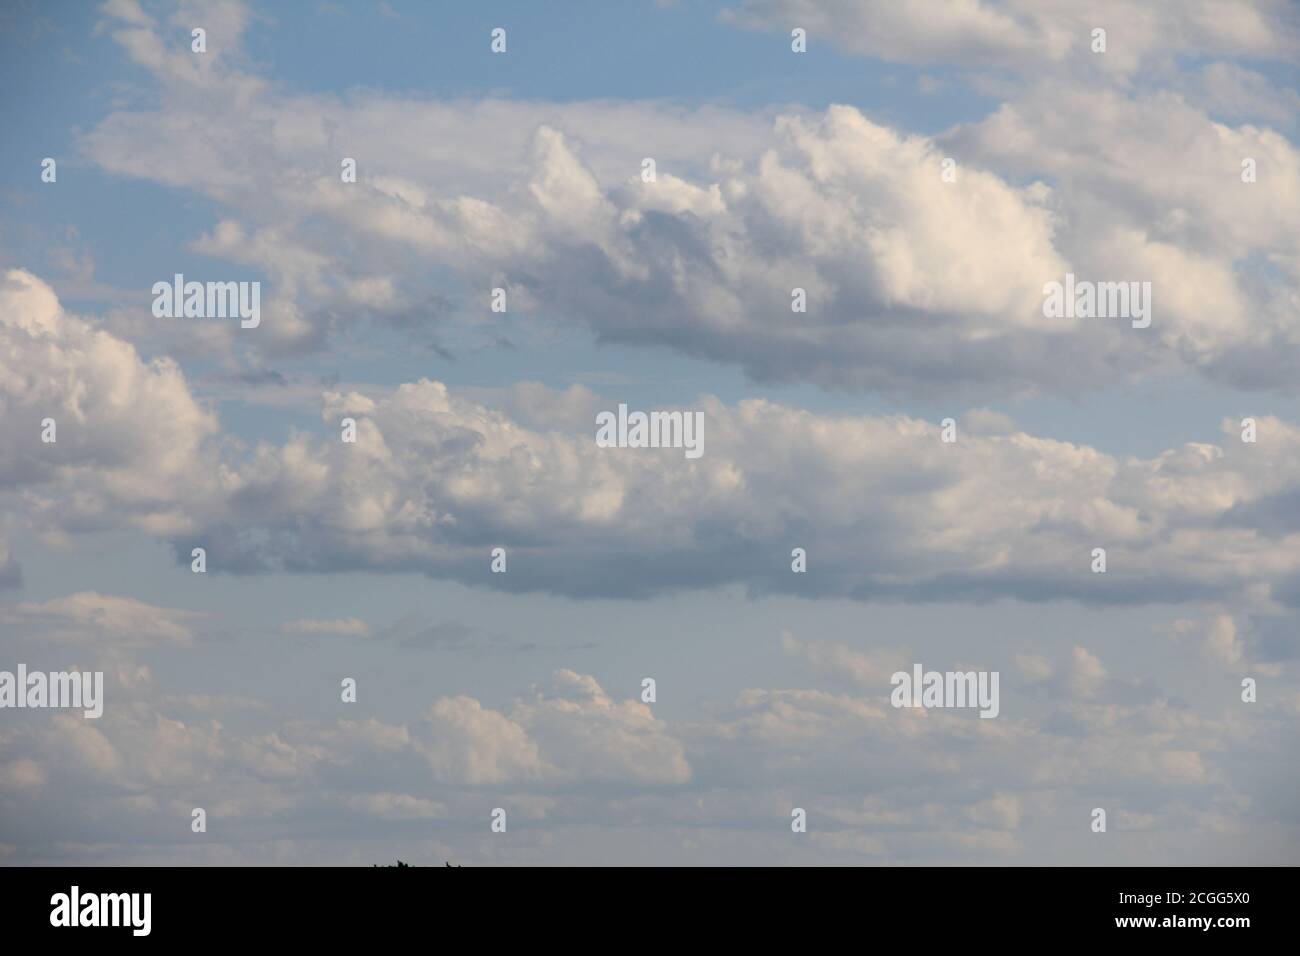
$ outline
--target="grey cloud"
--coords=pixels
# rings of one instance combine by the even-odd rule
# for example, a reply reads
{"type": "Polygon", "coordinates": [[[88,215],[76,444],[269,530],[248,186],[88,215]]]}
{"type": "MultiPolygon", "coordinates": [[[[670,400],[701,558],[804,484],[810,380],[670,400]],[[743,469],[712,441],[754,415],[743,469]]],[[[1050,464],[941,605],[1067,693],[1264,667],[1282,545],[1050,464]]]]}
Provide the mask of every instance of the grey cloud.
{"type": "MultiPolygon", "coordinates": [[[[1288,499],[1300,479],[1296,426],[1261,416],[1259,444],[1243,445],[1227,420],[1223,445],[1190,444],[1147,459],[1118,459],[1102,451],[996,427],[943,444],[935,424],[903,416],[822,416],[756,399],[728,406],[706,396],[695,403],[707,422],[705,456],[689,462],[673,449],[599,449],[580,416],[593,396],[529,386],[496,411],[425,379],[379,395],[327,392],[321,410],[327,439],[304,433],[248,448],[221,439],[218,421],[195,404],[179,371],[164,363],[147,368],[127,345],[99,332],[90,351],[68,348],[89,334],[83,321],[63,313],[39,279],[17,272],[0,329],[21,350],[33,322],[49,346],[22,358],[27,375],[53,356],[65,375],[93,384],[115,375],[141,392],[138,402],[89,406],[95,428],[86,429],[70,410],[68,447],[41,445],[37,429],[12,424],[10,475],[32,525],[64,534],[127,525],[171,541],[180,562],[204,546],[210,572],[369,570],[419,572],[476,585],[589,597],[637,597],[740,583],[752,592],[922,601],[1067,598],[1101,604],[1220,601],[1267,611],[1298,571],[1292,532],[1274,525],[1266,534],[1242,522],[1243,515],[1288,499]],[[557,429],[529,427],[510,417],[509,406],[519,398],[557,415],[557,429]],[[357,418],[357,443],[341,443],[335,430],[344,415],[357,418]],[[508,549],[507,575],[490,572],[490,549],[508,549]],[[809,573],[790,573],[790,551],[808,549],[809,573]],[[1091,574],[1091,550],[1108,549],[1108,573],[1091,574]]],[[[43,407],[68,407],[71,397],[51,385],[46,399],[28,389],[6,397],[37,423],[43,407]]]]}

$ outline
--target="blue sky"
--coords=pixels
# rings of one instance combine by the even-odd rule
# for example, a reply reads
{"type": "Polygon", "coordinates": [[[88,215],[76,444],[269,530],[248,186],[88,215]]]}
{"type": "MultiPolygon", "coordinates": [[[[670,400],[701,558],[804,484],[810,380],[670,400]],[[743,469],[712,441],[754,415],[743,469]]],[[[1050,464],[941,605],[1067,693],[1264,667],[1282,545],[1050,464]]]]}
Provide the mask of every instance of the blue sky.
{"type": "Polygon", "coordinates": [[[392,857],[483,863],[1295,863],[1300,843],[1295,807],[1297,538],[1300,183],[1295,162],[1300,34],[1294,7],[1266,1],[1185,18],[1177,3],[797,3],[146,3],[12,4],[0,20],[0,267],[2,271],[0,664],[105,670],[109,701],[100,722],[7,710],[0,724],[0,859],[6,862],[369,863],[392,857]],[[1002,715],[901,712],[889,706],[890,673],[914,664],[1002,673],[1002,715]],[[1152,281],[1156,321],[1145,331],[1111,318],[1050,325],[1039,289],[1068,270],[1099,281],[1152,281]],[[593,413],[622,404],[703,410],[706,454],[594,447],[593,413]],[[174,275],[263,284],[262,325],[153,317],[151,286],[174,275]],[[511,809],[509,838],[487,831],[494,806],[511,809]],[[790,313],[788,288],[808,286],[809,313],[790,313]],[[345,414],[362,423],[356,447],[338,441],[345,414]],[[789,832],[792,806],[809,808],[809,834],[789,832]],[[1111,833],[1088,831],[1093,806],[1111,812],[1111,833]],[[59,443],[37,440],[44,415],[59,419],[59,443]],[[189,831],[193,806],[209,808],[210,832],[189,831]],[[339,182],[340,157],[356,156],[358,183],[339,182]],[[1110,551],[1105,576],[1088,571],[1094,546],[1110,551]],[[808,549],[808,574],[790,572],[791,548],[808,549]],[[487,570],[496,545],[511,555],[505,575],[487,570]],[[499,284],[512,303],[503,316],[486,307],[499,284]],[[190,572],[193,546],[208,549],[208,573],[190,572]],[[189,51],[194,25],[208,30],[209,52],[189,51]],[[1240,181],[1241,157],[1258,159],[1258,182],[1240,181]],[[1259,420],[1259,442],[1239,440],[1244,416],[1259,420]],[[940,442],[940,420],[958,419],[957,443],[940,442]],[[1259,702],[1241,702],[1242,678],[1260,682],[1259,702]],[[790,51],[794,26],[808,29],[808,53],[790,51]],[[507,53],[490,52],[492,28],[508,30],[507,53]],[[44,156],[58,159],[57,183],[39,179],[44,156]],[[357,702],[340,701],[341,678],[358,680],[357,702]],[[1100,23],[1110,48],[1088,49],[1100,23]]]}

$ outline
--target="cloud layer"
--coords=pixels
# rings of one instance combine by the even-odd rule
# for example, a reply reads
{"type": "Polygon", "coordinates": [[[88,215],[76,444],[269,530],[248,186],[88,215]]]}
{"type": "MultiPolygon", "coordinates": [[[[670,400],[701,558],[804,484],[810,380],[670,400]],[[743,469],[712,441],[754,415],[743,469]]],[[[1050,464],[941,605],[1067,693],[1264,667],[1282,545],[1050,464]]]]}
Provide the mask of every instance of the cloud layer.
{"type": "MultiPolygon", "coordinates": [[[[346,85],[328,93],[280,45],[294,34],[238,0],[166,9],[108,0],[93,34],[109,97],[64,125],[76,154],[5,234],[36,258],[0,269],[0,668],[103,670],[107,700],[99,719],[75,711],[8,710],[0,723],[0,861],[7,863],[1293,863],[1299,858],[1300,420],[1268,412],[1293,395],[1300,360],[1299,14],[1285,0],[738,0],[694,26],[734,41],[711,67],[729,87],[684,71],[670,89],[729,89],[681,99],[612,99],[594,77],[579,97],[564,85],[499,86],[508,71],[473,72],[454,96],[346,85]],[[262,281],[262,324],[154,318],[148,288],[184,267],[187,279],[262,281]],[[999,716],[890,706],[891,674],[918,664],[1002,675],[999,716]],[[702,450],[598,447],[595,415],[650,395],[703,418],[702,450]],[[1201,398],[1149,425],[1221,437],[1138,453],[1079,418],[1172,384],[1201,398]],[[1073,272],[1081,280],[1150,282],[1150,328],[1125,319],[1045,319],[1043,286],[1073,272]],[[607,346],[613,369],[579,374],[593,359],[507,353],[517,341],[607,346]],[[138,232],[78,204],[100,188],[144,198],[138,232]],[[772,56],[809,68],[762,107],[745,91],[772,56]],[[1074,422],[1018,425],[1018,399],[1086,399],[1074,422]],[[955,442],[938,420],[860,410],[911,404],[953,415],[955,442]],[[731,399],[741,375],[783,399],[731,399]],[[209,51],[195,55],[184,38],[201,14],[209,51]],[[1110,837],[1089,832],[1090,810],[1110,814],[1110,837]],[[509,812],[509,838],[489,832],[489,813],[509,812]],[[789,30],[808,30],[809,53],[789,51],[789,30]],[[443,362],[433,372],[410,357],[431,348],[443,362]],[[190,831],[191,809],[208,811],[208,833],[190,831]],[[205,549],[206,576],[187,571],[194,548],[205,549]],[[808,834],[792,834],[789,815],[805,808],[808,834]],[[658,701],[641,698],[643,675],[658,679],[658,701]],[[344,158],[356,160],[356,182],[341,178],[344,158]]],[[[15,108],[25,162],[59,147],[15,108]]]]}
{"type": "Polygon", "coordinates": [[[1093,603],[1216,602],[1273,613],[1299,601],[1298,523],[1283,516],[1300,494],[1300,435],[1294,425],[1266,416],[1257,421],[1258,442],[1244,443],[1240,423],[1225,419],[1221,444],[1189,444],[1147,459],[1118,458],[1097,449],[1028,434],[998,417],[975,412],[959,424],[955,443],[943,442],[938,424],[903,416],[821,415],[757,399],[730,406],[702,396],[705,454],[689,461],[676,449],[597,448],[593,409],[617,404],[582,390],[527,389],[531,426],[426,379],[377,395],[329,392],[322,395],[322,434],[297,433],[281,444],[244,445],[220,435],[218,421],[195,402],[178,370],[167,362],[143,363],[129,345],[61,310],[47,286],[29,274],[13,271],[5,280],[0,324],[12,370],[0,378],[10,447],[5,484],[30,526],[56,538],[106,527],[133,527],[171,541],[183,563],[201,546],[213,572],[365,570],[418,572],[484,586],[584,596],[644,597],[667,591],[741,584],[758,593],[921,600],[1070,598],[1093,603]],[[43,443],[39,421],[48,414],[58,420],[59,442],[43,443]],[[490,573],[489,551],[507,548],[508,575],[490,573]],[[808,552],[809,572],[791,572],[792,549],[808,552]],[[1107,573],[1092,572],[1094,547],[1107,550],[1107,573]],[[357,421],[357,442],[341,442],[340,423],[357,421]]]}
{"type": "MultiPolygon", "coordinates": [[[[957,711],[899,710],[888,705],[888,671],[908,665],[910,651],[872,650],[785,635],[792,668],[789,686],[748,689],[694,719],[664,720],[648,705],[611,694],[593,677],[564,669],[500,707],[464,694],[434,698],[419,719],[400,723],[363,716],[310,721],[278,714],[234,697],[164,695],[148,668],[126,662],[111,639],[94,652],[110,661],[105,716],[97,721],[46,713],[7,723],[0,733],[0,845],[14,862],[91,862],[103,858],[172,862],[345,862],[354,854],[401,852],[471,862],[592,862],[619,851],[621,862],[989,862],[1015,862],[1064,855],[1136,863],[1152,852],[1186,863],[1286,860],[1299,838],[1292,809],[1273,800],[1275,756],[1294,751],[1293,725],[1300,699],[1271,683],[1268,700],[1247,709],[1225,697],[1192,706],[1169,688],[1108,673],[1105,663],[1086,648],[982,665],[1003,667],[1003,715],[993,722],[957,711]],[[1118,842],[1087,844],[1090,810],[1106,806],[1118,842]],[[508,813],[510,844],[488,834],[489,814],[497,806],[508,813]],[[804,807],[811,822],[806,840],[789,834],[790,811],[804,807]],[[188,830],[193,806],[207,811],[209,834],[195,838],[188,830]],[[322,827],[334,834],[329,848],[313,842],[322,827]],[[1252,835],[1266,829],[1275,835],[1266,845],[1252,835]]],[[[20,625],[24,639],[39,640],[53,624],[32,619],[20,625]]]]}
{"type": "MultiPolygon", "coordinates": [[[[802,382],[896,395],[1077,393],[1157,375],[1191,371],[1242,387],[1290,389],[1300,341],[1295,322],[1300,273],[1300,169],[1294,143],[1270,127],[1217,122],[1197,96],[1219,105],[1233,100],[1225,64],[1202,87],[1176,81],[1139,93],[1123,81],[1146,50],[1284,58],[1297,46],[1294,20],[1281,4],[1253,8],[1206,3],[1188,17],[1182,4],[1163,4],[1143,18],[1116,4],[1113,51],[1092,58],[1114,65],[1119,78],[1055,73],[1018,91],[987,118],[933,139],[888,128],[848,106],[770,113],[652,103],[432,102],[367,94],[350,97],[289,96],[250,72],[238,54],[239,20],[228,25],[227,46],[195,68],[188,53],[167,50],[146,18],[114,33],[133,59],[167,84],[161,108],[116,111],[85,136],[82,148],[104,170],[185,189],[216,201],[224,215],[192,247],[270,278],[267,321],[256,335],[226,341],[257,360],[328,346],[351,323],[371,321],[424,335],[454,326],[488,335],[490,289],[506,288],[511,311],[587,326],[599,341],[661,346],[740,367],[758,381],[802,382]],[[1150,281],[1155,302],[1153,327],[1137,330],[1120,320],[1048,320],[1042,315],[1043,287],[1069,271],[1091,281],[1150,281]],[[193,127],[198,115],[229,133],[213,142],[193,127]],[[341,158],[358,160],[358,182],[340,182],[341,158]],[[807,313],[790,311],[795,287],[807,292],[807,313]],[[639,177],[645,156],[657,160],[655,182],[639,177]],[[1246,158],[1256,162],[1256,182],[1241,181],[1246,158]],[[957,160],[955,180],[942,178],[947,158],[957,160]]],[[[937,57],[955,43],[983,58],[1079,59],[1080,15],[1026,5],[913,4],[934,16],[892,5],[785,9],[773,2],[736,13],[744,22],[855,17],[873,21],[838,35],[870,37],[904,59],[937,57]],[[971,39],[987,33],[1001,40],[987,49],[971,39]]]]}

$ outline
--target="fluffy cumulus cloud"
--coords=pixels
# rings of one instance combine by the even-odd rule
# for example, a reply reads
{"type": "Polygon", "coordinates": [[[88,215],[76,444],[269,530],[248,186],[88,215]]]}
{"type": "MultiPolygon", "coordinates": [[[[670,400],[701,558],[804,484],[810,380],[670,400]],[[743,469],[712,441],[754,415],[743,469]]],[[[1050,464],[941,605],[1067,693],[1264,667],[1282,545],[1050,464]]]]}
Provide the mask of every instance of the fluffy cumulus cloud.
{"type": "MultiPolygon", "coordinates": [[[[1296,146],[1268,126],[1225,126],[1179,92],[1137,94],[1121,83],[1086,86],[1063,74],[1017,93],[987,120],[936,140],[881,126],[850,106],[772,115],[638,103],[429,102],[377,97],[290,97],[249,73],[237,55],[215,56],[199,71],[184,52],[166,52],[148,25],[117,30],[132,57],[168,83],[161,108],[116,111],[84,137],[84,150],[107,170],[193,190],[219,202],[224,217],[195,241],[195,248],[269,277],[267,316],[257,335],[240,340],[262,357],[324,346],[348,323],[367,319],[408,329],[481,327],[488,289],[506,288],[511,309],[584,324],[602,341],[660,345],[741,367],[760,381],[800,381],[891,393],[1080,391],[1161,372],[1199,370],[1245,385],[1282,385],[1300,345],[1294,321],[1300,244],[1296,146]],[[1126,319],[1044,319],[1043,286],[1070,271],[1089,281],[1150,281],[1153,327],[1134,330],[1126,319]],[[191,127],[214,112],[232,134],[214,142],[191,127]],[[362,173],[355,185],[321,169],[357,157],[362,173]],[[658,160],[655,183],[638,176],[645,154],[658,160]],[[1245,156],[1258,162],[1257,182],[1240,181],[1245,156]],[[807,313],[790,311],[794,288],[807,291],[807,313]],[[943,180],[941,162],[959,159],[956,182],[943,180]]],[[[736,14],[746,21],[796,15],[885,19],[837,34],[872,38],[906,57],[908,30],[920,31],[941,49],[917,48],[919,58],[988,34],[1011,48],[985,50],[996,58],[1022,49],[1057,59],[1071,54],[1078,23],[1032,6],[962,3],[922,12],[887,3],[783,11],[773,3],[736,14]]],[[[1280,58],[1296,44],[1293,25],[1281,6],[1263,5],[1221,27],[1226,5],[1202,4],[1192,17],[1172,3],[1140,18],[1121,4],[1110,63],[1122,65],[1172,34],[1181,48],[1280,58]]]]}
{"type": "Polygon", "coordinates": [[[1300,156],[1294,143],[1269,127],[1223,125],[1173,92],[1135,97],[1044,82],[1033,92],[1003,106],[985,120],[951,132],[946,139],[954,149],[980,163],[1043,177],[1053,184],[1053,207],[1061,214],[1055,240],[1079,278],[1141,278],[1152,283],[1153,322],[1148,339],[1128,340],[1147,362],[1183,362],[1229,384],[1249,388],[1289,388],[1299,334],[1294,319],[1300,286],[1300,234],[1293,211],[1300,208],[1300,156]],[[1248,160],[1266,173],[1253,183],[1242,182],[1242,163],[1248,160]]]}
{"type": "Polygon", "coordinates": [[[192,495],[210,494],[220,482],[210,444],[219,430],[217,418],[192,397],[179,366],[167,357],[146,361],[133,346],[89,321],[63,310],[50,287],[27,271],[10,270],[0,277],[0,440],[6,451],[0,458],[0,494],[22,496],[26,512],[54,533],[83,531],[124,521],[152,533],[176,532],[189,524],[183,503],[192,495]]]}
{"type": "Polygon", "coordinates": [[[373,400],[355,394],[327,396],[325,428],[352,414],[359,424],[356,444],[303,435],[282,446],[264,445],[229,469],[229,495],[209,503],[196,538],[174,539],[182,556],[193,539],[204,542],[214,567],[245,568],[417,570],[470,583],[587,596],[639,596],[741,582],[755,592],[942,600],[1010,596],[1033,600],[1066,597],[1097,603],[1222,600],[1263,611],[1294,604],[1297,529],[1268,521],[1271,503],[1290,500],[1300,476],[1296,427],[1274,418],[1259,419],[1260,442],[1242,444],[1237,423],[1225,420],[1222,444],[1191,444],[1147,459],[1114,457],[1096,449],[1027,434],[963,432],[955,443],[943,443],[938,425],[908,417],[822,416],[758,399],[731,406],[703,397],[705,454],[689,462],[679,449],[598,449],[591,425],[579,432],[527,429],[501,412],[461,398],[441,383],[422,381],[373,400]],[[506,547],[509,579],[489,571],[489,550],[506,547]],[[791,573],[791,551],[800,546],[809,554],[809,573],[791,573]],[[1106,548],[1108,573],[1092,572],[1092,550],[1106,548]]]}
{"type": "MultiPolygon", "coordinates": [[[[1242,443],[1237,422],[1225,419],[1222,444],[1189,444],[1146,459],[1115,457],[1093,448],[1028,434],[978,412],[945,444],[936,424],[904,416],[820,415],[758,399],[730,405],[702,396],[704,455],[689,461],[680,449],[599,448],[592,423],[543,430],[424,379],[375,396],[332,392],[323,395],[323,437],[305,433],[248,448],[220,440],[216,419],[198,408],[174,365],[143,363],[130,346],[62,312],[44,284],[24,273],[11,273],[3,328],[19,349],[0,397],[25,414],[4,419],[14,436],[8,492],[32,526],[56,537],[125,524],[169,540],[186,563],[194,546],[206,548],[210,572],[266,569],[415,571],[474,584],[584,596],[637,596],[739,583],[756,592],[918,599],[1069,598],[1098,603],[1221,601],[1259,612],[1276,612],[1298,603],[1297,525],[1277,517],[1300,492],[1300,435],[1293,424],[1262,416],[1256,444],[1242,443]],[[39,419],[51,407],[66,420],[54,445],[41,443],[39,419]],[[489,551],[506,547],[508,578],[489,572],[489,551]],[[336,429],[345,416],[357,420],[357,442],[339,442],[336,429]],[[798,546],[809,554],[809,573],[791,573],[791,551],[798,546]],[[1092,550],[1106,548],[1108,573],[1092,572],[1092,550]],[[45,349],[28,345],[31,327],[50,338],[45,349]]],[[[574,415],[596,398],[533,387],[531,401],[574,415]]],[[[289,624],[289,631],[339,633],[343,622],[289,624]]]]}
{"type": "MultiPolygon", "coordinates": [[[[483,793],[491,791],[522,817],[544,812],[556,795],[593,786],[614,794],[683,786],[692,777],[682,744],[644,703],[613,700],[594,679],[565,669],[500,711],[462,694],[433,700],[422,718],[404,726],[374,719],[280,720],[234,696],[198,697],[164,693],[147,668],[132,667],[106,647],[90,648],[84,665],[106,668],[105,695],[110,702],[100,719],[37,711],[20,714],[0,731],[0,845],[37,846],[64,858],[94,859],[89,843],[107,819],[130,854],[175,854],[193,861],[219,849],[180,845],[194,806],[202,806],[224,832],[255,833],[267,825],[295,831],[307,821],[334,814],[362,835],[369,824],[486,815],[483,793]]],[[[37,642],[58,632],[58,623],[26,618],[19,626],[37,642]]]]}
{"type": "Polygon", "coordinates": [[[678,862],[759,857],[790,862],[815,859],[846,862],[1024,860],[1044,849],[1086,853],[1087,813],[1094,804],[1109,807],[1128,859],[1156,849],[1186,860],[1272,859],[1295,845],[1297,834],[1283,807],[1253,799],[1269,781],[1251,762],[1281,746],[1298,702],[1282,697],[1246,717],[1232,704],[1193,708],[1158,687],[1137,687],[1109,675],[1101,661],[1083,646],[1051,663],[1067,678],[1045,693],[1039,680],[1004,675],[1002,700],[1012,711],[991,722],[970,713],[897,709],[888,704],[888,680],[870,651],[786,635],[785,648],[811,666],[788,687],[746,690],[698,719],[664,720],[639,701],[614,699],[594,677],[563,669],[500,709],[467,695],[440,697],[414,722],[390,723],[373,718],[267,721],[234,697],[195,703],[161,693],[147,672],[126,687],[110,674],[110,705],[99,720],[41,712],[0,730],[0,840],[21,862],[90,861],[116,853],[141,861],[271,862],[263,837],[273,833],[294,848],[280,862],[318,859],[312,832],[326,825],[335,833],[331,854],[386,853],[392,845],[472,862],[490,860],[499,849],[486,834],[490,808],[505,808],[516,839],[513,858],[577,862],[608,858],[610,835],[627,829],[671,835],[670,842],[621,845],[630,854],[678,862]],[[826,659],[851,670],[859,687],[831,690],[817,674],[826,659]],[[193,806],[202,805],[220,839],[186,839],[193,806]],[[793,806],[804,807],[812,823],[807,843],[787,839],[793,806]],[[1279,828],[1272,848],[1249,837],[1263,823],[1279,828]],[[430,843],[429,827],[441,827],[446,837],[430,843]]]}

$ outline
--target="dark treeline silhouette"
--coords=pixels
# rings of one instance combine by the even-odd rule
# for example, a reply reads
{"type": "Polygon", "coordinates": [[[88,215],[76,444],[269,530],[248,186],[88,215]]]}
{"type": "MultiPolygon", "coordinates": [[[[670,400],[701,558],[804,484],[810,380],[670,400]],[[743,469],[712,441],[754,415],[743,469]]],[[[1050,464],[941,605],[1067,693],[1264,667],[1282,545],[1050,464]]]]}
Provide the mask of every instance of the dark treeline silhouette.
{"type": "MultiPolygon", "coordinates": [[[[398,859],[394,864],[373,864],[372,867],[398,867],[409,868],[413,866],[398,859]]],[[[446,867],[452,867],[453,865],[448,861],[444,863],[446,867]]],[[[462,867],[459,863],[456,867],[462,867]]]]}

